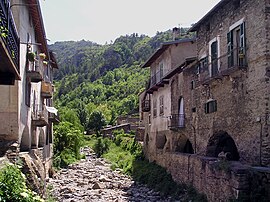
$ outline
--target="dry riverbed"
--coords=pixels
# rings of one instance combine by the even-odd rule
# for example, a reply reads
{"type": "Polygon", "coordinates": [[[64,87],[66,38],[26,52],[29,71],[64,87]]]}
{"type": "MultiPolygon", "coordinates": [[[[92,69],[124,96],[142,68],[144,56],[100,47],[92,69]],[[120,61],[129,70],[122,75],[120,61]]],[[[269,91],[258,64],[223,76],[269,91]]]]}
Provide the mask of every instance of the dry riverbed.
{"type": "Polygon", "coordinates": [[[49,184],[53,186],[52,192],[53,196],[60,202],[96,202],[107,201],[117,202],[136,201],[140,202],[144,201],[148,202],[175,201],[170,198],[162,198],[159,193],[133,181],[129,176],[122,174],[119,170],[113,171],[110,168],[110,164],[101,158],[96,158],[91,149],[85,148],[83,152],[86,154],[86,159],[83,159],[76,164],[70,166],[66,169],[63,169],[56,174],[54,178],[49,180],[49,184]]]}

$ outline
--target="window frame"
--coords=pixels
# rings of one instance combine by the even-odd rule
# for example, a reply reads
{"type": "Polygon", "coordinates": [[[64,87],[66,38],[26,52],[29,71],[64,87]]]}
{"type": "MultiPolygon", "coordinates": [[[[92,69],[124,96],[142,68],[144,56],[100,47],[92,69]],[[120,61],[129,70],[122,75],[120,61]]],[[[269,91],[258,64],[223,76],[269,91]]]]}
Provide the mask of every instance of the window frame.
{"type": "Polygon", "coordinates": [[[159,115],[164,115],[164,96],[163,95],[159,97],[159,115]]]}

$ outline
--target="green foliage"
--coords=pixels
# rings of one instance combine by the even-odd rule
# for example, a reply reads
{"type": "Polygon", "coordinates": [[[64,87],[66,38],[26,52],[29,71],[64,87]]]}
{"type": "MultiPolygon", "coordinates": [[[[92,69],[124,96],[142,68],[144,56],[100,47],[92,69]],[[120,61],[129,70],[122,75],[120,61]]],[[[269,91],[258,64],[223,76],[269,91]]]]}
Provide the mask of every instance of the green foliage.
{"type": "Polygon", "coordinates": [[[98,136],[99,136],[101,128],[106,125],[106,121],[104,116],[102,112],[98,111],[94,111],[90,114],[89,119],[88,126],[88,130],[92,130],[91,129],[95,131],[98,136]]]}
{"type": "Polygon", "coordinates": [[[102,155],[108,151],[110,142],[109,141],[107,138],[103,139],[104,138],[98,137],[93,146],[93,149],[97,156],[97,157],[101,157],[102,155]]]}
{"type": "Polygon", "coordinates": [[[80,149],[83,144],[83,140],[84,140],[82,132],[71,123],[69,122],[62,121],[61,123],[55,126],[54,135],[54,166],[57,167],[64,167],[72,163],[81,158],[80,151],[80,149]]]}
{"type": "Polygon", "coordinates": [[[25,177],[17,166],[10,164],[12,165],[7,165],[3,168],[0,171],[0,201],[7,202],[14,202],[12,201],[21,202],[35,202],[44,201],[44,200],[40,198],[37,194],[28,189],[26,185],[26,179],[25,177]]]}

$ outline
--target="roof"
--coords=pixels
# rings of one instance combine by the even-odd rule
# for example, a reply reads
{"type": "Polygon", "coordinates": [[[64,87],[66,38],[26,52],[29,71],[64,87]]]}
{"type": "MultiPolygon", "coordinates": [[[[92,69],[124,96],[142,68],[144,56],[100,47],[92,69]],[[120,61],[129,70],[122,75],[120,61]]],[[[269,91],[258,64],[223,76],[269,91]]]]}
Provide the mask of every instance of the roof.
{"type": "Polygon", "coordinates": [[[141,67],[143,68],[151,66],[152,63],[166,50],[167,50],[168,47],[174,44],[184,43],[189,42],[194,42],[195,40],[195,38],[186,38],[178,40],[162,43],[161,47],[154,52],[150,57],[141,67]]]}
{"type": "Polygon", "coordinates": [[[207,14],[203,17],[194,25],[187,31],[189,32],[193,32],[198,30],[199,26],[201,26],[201,24],[210,18],[212,18],[210,17],[218,11],[216,10],[218,10],[224,5],[230,1],[231,0],[220,0],[220,2],[213,7],[207,14]]]}
{"type": "Polygon", "coordinates": [[[29,7],[29,11],[31,15],[33,22],[36,35],[37,43],[39,43],[41,44],[40,48],[41,52],[46,53],[44,54],[49,55],[48,47],[47,43],[45,30],[44,26],[43,21],[41,10],[39,0],[28,0],[29,7]]]}

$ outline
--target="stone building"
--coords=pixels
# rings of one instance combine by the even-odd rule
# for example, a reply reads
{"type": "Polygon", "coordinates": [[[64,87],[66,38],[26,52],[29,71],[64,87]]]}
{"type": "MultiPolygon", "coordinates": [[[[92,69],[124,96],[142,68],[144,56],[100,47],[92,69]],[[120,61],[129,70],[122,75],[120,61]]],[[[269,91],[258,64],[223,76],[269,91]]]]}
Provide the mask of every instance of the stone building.
{"type": "MultiPolygon", "coordinates": [[[[209,201],[225,201],[231,198],[243,198],[253,201],[259,200],[254,196],[260,196],[267,201],[270,197],[270,187],[269,183],[270,175],[270,121],[269,110],[270,102],[269,35],[270,21],[270,0],[221,0],[217,5],[191,28],[189,32],[196,32],[196,58],[192,55],[187,55],[185,60],[171,76],[164,88],[169,88],[164,94],[165,102],[154,103],[153,98],[163,90],[160,86],[152,91],[151,85],[140,96],[142,117],[144,118],[146,133],[145,131],[144,146],[146,155],[150,161],[154,161],[168,170],[176,181],[192,184],[197,190],[206,194],[209,201]],[[157,113],[155,119],[153,115],[157,109],[163,109],[164,116],[157,113]],[[150,104],[144,104],[151,100],[150,104]]],[[[153,61],[159,61],[152,56],[148,61],[153,61]]]]}
{"type": "Polygon", "coordinates": [[[18,151],[23,152],[36,151],[40,156],[42,161],[46,162],[52,155],[52,126],[54,121],[58,121],[57,111],[53,106],[52,99],[54,88],[52,82],[52,77],[53,69],[58,68],[54,55],[49,51],[39,2],[38,0],[2,0],[0,3],[0,23],[1,27],[0,46],[0,93],[1,91],[0,100],[0,133],[1,155],[9,154],[11,148],[17,147],[18,151]]]}
{"type": "Polygon", "coordinates": [[[192,61],[196,54],[196,46],[195,39],[183,39],[164,43],[148,60],[142,67],[144,68],[150,66],[151,77],[147,90],[140,95],[141,109],[141,119],[143,119],[145,130],[145,152],[149,159],[154,160],[159,153],[165,151],[173,151],[178,150],[176,140],[178,135],[175,131],[171,129],[177,126],[184,127],[185,121],[183,104],[183,100],[180,96],[176,95],[173,89],[175,84],[178,83],[178,73],[182,71],[183,66],[192,61]],[[175,101],[181,106],[179,110],[172,107],[172,103],[176,98],[179,100],[175,101]]]}

